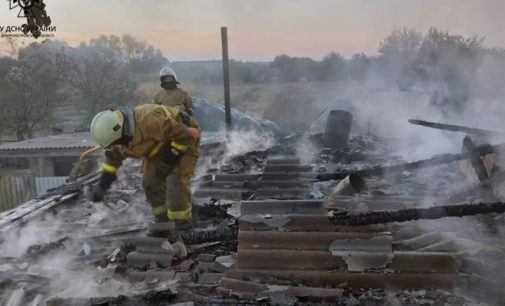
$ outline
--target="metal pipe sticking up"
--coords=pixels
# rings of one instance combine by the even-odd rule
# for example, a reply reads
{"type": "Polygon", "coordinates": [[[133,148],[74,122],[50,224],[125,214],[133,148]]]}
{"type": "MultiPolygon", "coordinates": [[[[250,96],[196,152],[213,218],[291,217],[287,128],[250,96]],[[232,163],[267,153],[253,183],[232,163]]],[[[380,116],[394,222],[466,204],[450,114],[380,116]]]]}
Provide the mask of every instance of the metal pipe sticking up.
{"type": "Polygon", "coordinates": [[[343,150],[347,149],[348,141],[353,119],[353,115],[347,111],[339,110],[331,110],[328,115],[326,126],[324,134],[324,141],[326,146],[332,148],[336,149],[343,150]]]}
{"type": "Polygon", "coordinates": [[[228,130],[231,128],[231,115],[230,92],[230,82],[229,65],[228,48],[227,27],[221,27],[222,52],[223,79],[224,91],[225,115],[226,122],[226,126],[228,130]]]}
{"type": "Polygon", "coordinates": [[[334,195],[338,195],[349,196],[360,193],[368,188],[367,187],[366,184],[362,177],[355,173],[351,173],[346,177],[342,180],[334,187],[333,192],[334,195]]]}

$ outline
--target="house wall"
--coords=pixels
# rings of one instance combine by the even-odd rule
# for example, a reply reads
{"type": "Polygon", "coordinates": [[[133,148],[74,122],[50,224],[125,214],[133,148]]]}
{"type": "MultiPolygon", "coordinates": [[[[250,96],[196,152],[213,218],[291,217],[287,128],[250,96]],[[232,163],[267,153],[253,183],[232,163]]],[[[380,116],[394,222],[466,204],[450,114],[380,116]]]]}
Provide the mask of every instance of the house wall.
{"type": "Polygon", "coordinates": [[[40,156],[42,157],[35,157],[29,158],[29,163],[31,172],[36,176],[54,176],[54,163],[53,158],[49,157],[44,157],[40,156]]]}

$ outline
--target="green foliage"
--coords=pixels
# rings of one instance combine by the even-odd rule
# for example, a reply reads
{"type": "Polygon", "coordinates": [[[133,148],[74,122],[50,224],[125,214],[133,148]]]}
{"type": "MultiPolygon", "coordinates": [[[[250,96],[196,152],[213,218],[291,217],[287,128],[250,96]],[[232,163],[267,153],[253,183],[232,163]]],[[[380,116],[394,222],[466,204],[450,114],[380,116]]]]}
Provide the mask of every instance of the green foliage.
{"type": "MultiPolygon", "coordinates": [[[[11,41],[12,57],[0,58],[0,133],[12,132],[20,139],[30,138],[36,130],[48,127],[55,111],[67,107],[88,123],[95,113],[106,108],[150,102],[150,97],[141,96],[137,82],[158,82],[158,70],[169,62],[161,52],[145,42],[129,35],[117,36],[99,36],[74,48],[57,41],[46,41],[21,47],[11,41]]],[[[377,56],[368,56],[359,52],[347,60],[336,52],[330,52],[322,60],[284,55],[276,56],[272,62],[246,62],[230,60],[231,82],[237,84],[251,84],[311,81],[364,81],[371,77],[374,82],[380,79],[380,86],[402,90],[414,90],[418,88],[433,92],[431,102],[445,112],[457,112],[463,110],[468,100],[472,98],[474,87],[478,86],[498,99],[503,96],[502,75],[505,68],[505,51],[483,47],[483,39],[477,36],[465,37],[432,28],[425,34],[407,28],[395,29],[380,42],[377,56]]],[[[199,62],[171,62],[183,82],[190,82],[196,85],[220,85],[222,81],[222,61],[203,61],[199,62]]],[[[292,128],[289,121],[297,116],[292,110],[306,116],[305,101],[310,101],[308,88],[295,87],[286,90],[276,98],[281,103],[271,108],[265,115],[277,114],[284,126],[292,128]]]]}
{"type": "Polygon", "coordinates": [[[319,70],[320,74],[319,75],[319,79],[325,81],[333,81],[346,78],[346,64],[344,58],[339,54],[334,52],[330,52],[329,54],[325,56],[319,65],[320,66],[319,70]]]}
{"type": "Polygon", "coordinates": [[[349,63],[348,62],[347,74],[350,79],[355,80],[362,80],[366,78],[368,72],[369,72],[371,64],[371,59],[364,54],[363,53],[359,53],[353,55],[349,63]]]}
{"type": "Polygon", "coordinates": [[[121,50],[117,45],[118,40],[100,37],[104,39],[92,40],[89,45],[82,44],[72,52],[73,62],[69,84],[74,93],[75,103],[83,107],[86,114],[86,121],[89,122],[96,113],[104,109],[134,104],[137,98],[136,92],[137,84],[133,79],[128,69],[128,63],[122,58],[117,56],[121,50]]]}
{"type": "Polygon", "coordinates": [[[49,41],[45,41],[41,43],[33,43],[19,51],[18,58],[5,75],[2,83],[5,88],[1,99],[5,120],[1,121],[5,128],[14,132],[19,140],[33,137],[34,130],[40,125],[48,122],[56,108],[61,106],[67,99],[67,93],[64,89],[64,83],[68,76],[70,65],[69,59],[63,51],[66,45],[49,41]]]}
{"type": "Polygon", "coordinates": [[[385,57],[391,58],[397,61],[403,60],[403,61],[411,59],[415,57],[420,47],[423,40],[422,34],[418,32],[413,29],[402,28],[400,29],[394,29],[380,44],[378,52],[385,57]]]}
{"type": "Polygon", "coordinates": [[[0,132],[11,131],[20,140],[33,137],[35,130],[48,127],[56,111],[68,107],[84,115],[84,121],[88,122],[96,112],[106,108],[136,104],[147,99],[138,93],[134,74],[157,74],[160,68],[169,61],[160,52],[153,47],[128,35],[121,36],[101,36],[86,43],[82,43],[76,48],[69,47],[66,43],[47,40],[41,43],[33,43],[17,50],[17,57],[0,58],[0,105],[3,111],[0,115],[0,132]]]}
{"type": "Polygon", "coordinates": [[[322,61],[316,61],[310,58],[304,57],[293,57],[285,55],[276,56],[271,65],[276,71],[276,79],[282,82],[309,81],[333,81],[346,78],[346,64],[344,59],[338,54],[334,52],[331,52],[324,57],[322,61]]]}

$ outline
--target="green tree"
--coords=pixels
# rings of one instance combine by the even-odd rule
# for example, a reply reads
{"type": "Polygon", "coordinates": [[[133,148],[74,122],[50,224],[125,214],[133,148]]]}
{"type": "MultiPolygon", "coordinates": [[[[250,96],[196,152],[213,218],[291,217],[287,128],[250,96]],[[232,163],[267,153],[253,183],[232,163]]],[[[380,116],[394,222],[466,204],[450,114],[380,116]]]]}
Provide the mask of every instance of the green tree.
{"type": "Polygon", "coordinates": [[[279,55],[281,56],[276,56],[270,66],[278,71],[278,79],[283,82],[292,82],[306,80],[316,80],[319,75],[319,71],[318,63],[312,59],[307,57],[293,57],[286,55],[279,55]]]}
{"type": "Polygon", "coordinates": [[[391,59],[397,62],[404,62],[409,61],[415,58],[423,40],[422,34],[413,29],[402,28],[400,29],[394,29],[380,44],[378,51],[381,56],[391,59]]]}
{"type": "Polygon", "coordinates": [[[3,96],[3,111],[6,117],[4,123],[10,130],[14,132],[19,140],[33,137],[35,129],[40,127],[51,119],[55,109],[65,104],[68,93],[65,89],[65,82],[69,74],[70,63],[65,51],[66,45],[58,42],[46,41],[39,43],[33,43],[26,47],[19,50],[18,58],[13,66],[4,77],[6,87],[3,96]]]}
{"type": "Polygon", "coordinates": [[[319,71],[319,77],[318,79],[326,81],[333,81],[343,79],[346,77],[346,64],[344,59],[339,53],[331,52],[323,58],[319,65],[320,66],[319,71]]]}
{"type": "Polygon", "coordinates": [[[128,72],[137,73],[150,73],[157,72],[164,65],[168,64],[168,60],[164,56],[160,50],[156,49],[152,46],[147,44],[147,42],[139,40],[130,35],[123,35],[121,41],[121,46],[123,51],[123,55],[126,59],[128,72]]]}
{"type": "Polygon", "coordinates": [[[361,80],[365,78],[371,67],[371,61],[369,57],[362,53],[358,53],[353,55],[348,65],[347,73],[349,78],[355,80],[361,80]]]}
{"type": "Polygon", "coordinates": [[[85,113],[86,121],[90,121],[97,112],[107,108],[111,108],[139,103],[137,92],[137,84],[128,72],[126,68],[126,64],[120,59],[111,55],[117,52],[114,41],[110,44],[105,41],[98,43],[82,44],[72,52],[73,64],[72,72],[69,81],[74,91],[78,108],[84,109],[85,113]],[[108,45],[111,49],[106,49],[108,45]]]}
{"type": "Polygon", "coordinates": [[[124,64],[126,69],[131,73],[137,74],[150,73],[154,73],[161,69],[163,65],[167,65],[168,61],[163,55],[161,51],[146,43],[146,41],[140,40],[130,35],[125,34],[121,37],[113,35],[107,36],[103,35],[97,38],[91,40],[86,44],[81,44],[81,48],[87,48],[92,49],[96,56],[107,62],[114,62],[124,64]]]}
{"type": "Polygon", "coordinates": [[[466,38],[460,35],[455,35],[433,28],[431,28],[425,36],[420,47],[416,61],[414,66],[419,80],[426,84],[433,84],[436,91],[432,99],[432,103],[438,106],[445,112],[461,112],[464,108],[471,94],[470,90],[474,81],[474,72],[480,64],[480,55],[484,52],[482,46],[483,38],[473,36],[466,38]]]}

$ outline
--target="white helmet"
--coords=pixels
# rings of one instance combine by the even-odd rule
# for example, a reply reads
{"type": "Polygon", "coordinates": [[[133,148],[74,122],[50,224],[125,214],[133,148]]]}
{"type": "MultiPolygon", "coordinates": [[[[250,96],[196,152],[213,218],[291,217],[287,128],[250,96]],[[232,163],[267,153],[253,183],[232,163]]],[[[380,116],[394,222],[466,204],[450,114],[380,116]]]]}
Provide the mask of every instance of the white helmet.
{"type": "Polygon", "coordinates": [[[171,67],[165,66],[165,67],[161,69],[160,74],[160,78],[164,76],[173,76],[174,80],[178,82],[177,76],[175,71],[171,67]]]}
{"type": "Polygon", "coordinates": [[[92,119],[90,130],[92,139],[99,145],[102,147],[107,147],[117,140],[121,138],[123,130],[124,118],[123,114],[117,110],[107,110],[99,113],[92,119]]]}

